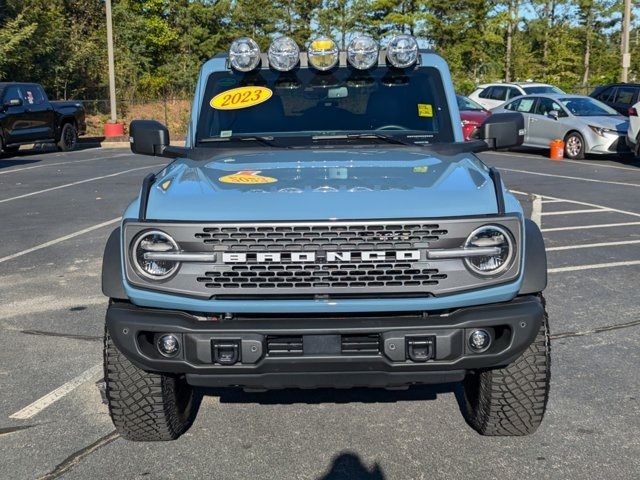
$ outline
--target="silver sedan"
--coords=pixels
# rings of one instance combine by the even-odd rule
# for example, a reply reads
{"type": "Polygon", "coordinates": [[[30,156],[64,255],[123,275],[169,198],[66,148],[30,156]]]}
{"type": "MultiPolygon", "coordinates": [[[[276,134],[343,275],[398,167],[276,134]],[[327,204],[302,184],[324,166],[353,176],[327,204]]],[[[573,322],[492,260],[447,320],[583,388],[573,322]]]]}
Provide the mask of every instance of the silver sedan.
{"type": "Polygon", "coordinates": [[[610,154],[628,151],[626,136],[629,124],[628,119],[603,103],[588,96],[561,94],[548,94],[546,95],[529,95],[517,97],[499,107],[492,110],[493,113],[520,112],[525,118],[526,135],[523,145],[529,147],[548,148],[551,141],[558,139],[565,140],[565,156],[574,159],[582,159],[587,154],[610,154]]]}

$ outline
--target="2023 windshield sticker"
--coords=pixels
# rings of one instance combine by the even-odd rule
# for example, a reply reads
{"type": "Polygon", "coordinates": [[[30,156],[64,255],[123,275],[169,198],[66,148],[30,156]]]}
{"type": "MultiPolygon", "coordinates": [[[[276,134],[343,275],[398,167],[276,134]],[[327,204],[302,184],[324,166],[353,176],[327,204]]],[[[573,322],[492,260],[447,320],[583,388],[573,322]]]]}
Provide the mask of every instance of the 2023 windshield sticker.
{"type": "Polygon", "coordinates": [[[258,86],[243,86],[224,91],[214,96],[209,103],[211,107],[218,110],[233,110],[253,107],[270,99],[273,94],[272,90],[266,87],[258,86]]]}

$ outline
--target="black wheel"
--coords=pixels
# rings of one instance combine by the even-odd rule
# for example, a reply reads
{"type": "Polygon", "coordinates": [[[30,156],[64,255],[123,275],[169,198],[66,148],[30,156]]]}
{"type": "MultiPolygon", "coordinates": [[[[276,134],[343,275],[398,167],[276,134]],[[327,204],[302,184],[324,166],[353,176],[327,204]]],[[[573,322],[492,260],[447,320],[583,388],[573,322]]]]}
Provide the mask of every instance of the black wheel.
{"type": "Polygon", "coordinates": [[[57,146],[60,151],[69,151],[75,149],[77,144],[78,136],[76,127],[72,123],[67,123],[63,125],[59,141],[57,142],[57,146]]]}
{"type": "Polygon", "coordinates": [[[585,159],[585,143],[583,138],[581,134],[577,132],[571,132],[564,138],[565,146],[565,157],[572,159],[585,159]]]}
{"type": "Polygon", "coordinates": [[[117,348],[105,328],[104,345],[104,375],[106,387],[106,394],[110,415],[118,433],[124,438],[135,441],[166,441],[176,439],[190,427],[197,412],[198,402],[192,387],[185,382],[184,377],[147,372],[133,365],[117,348]]]}
{"type": "MultiPolygon", "coordinates": [[[[488,436],[522,436],[534,433],[542,421],[548,400],[550,381],[550,349],[548,319],[545,308],[544,319],[536,338],[526,351],[513,363],[504,368],[484,371],[467,375],[463,383],[463,414],[467,423],[479,433],[488,436]]],[[[540,298],[544,308],[544,298],[540,298]]]]}

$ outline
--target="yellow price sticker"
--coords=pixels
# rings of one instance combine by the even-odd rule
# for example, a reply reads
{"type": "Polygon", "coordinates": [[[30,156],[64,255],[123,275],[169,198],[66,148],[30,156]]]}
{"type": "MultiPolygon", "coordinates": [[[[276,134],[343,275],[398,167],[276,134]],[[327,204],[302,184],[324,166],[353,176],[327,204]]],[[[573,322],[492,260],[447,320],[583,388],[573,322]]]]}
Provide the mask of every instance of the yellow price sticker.
{"type": "Polygon", "coordinates": [[[210,106],[215,109],[222,110],[233,110],[251,107],[267,101],[274,94],[269,88],[257,86],[245,86],[227,90],[218,94],[211,99],[210,106]]]}
{"type": "Polygon", "coordinates": [[[258,171],[241,171],[233,174],[228,175],[220,177],[219,181],[223,183],[242,184],[262,184],[273,183],[277,182],[277,179],[272,177],[258,175],[262,172],[258,171]]]}
{"type": "Polygon", "coordinates": [[[433,117],[433,108],[431,104],[418,104],[418,116],[423,117],[433,117]]]}

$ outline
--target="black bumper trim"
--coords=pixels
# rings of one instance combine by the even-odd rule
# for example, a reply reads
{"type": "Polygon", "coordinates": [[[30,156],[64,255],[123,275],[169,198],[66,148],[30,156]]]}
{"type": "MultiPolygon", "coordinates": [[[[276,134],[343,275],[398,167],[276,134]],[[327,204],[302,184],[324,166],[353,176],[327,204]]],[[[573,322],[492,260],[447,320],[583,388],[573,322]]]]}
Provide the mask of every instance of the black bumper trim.
{"type": "Polygon", "coordinates": [[[199,320],[185,312],[141,308],[127,303],[112,303],[107,312],[106,323],[114,342],[127,358],[144,370],[187,375],[190,384],[206,386],[241,386],[247,388],[390,386],[457,381],[464,377],[465,371],[506,366],[517,358],[534,340],[543,319],[543,308],[538,296],[523,296],[506,303],[464,308],[443,314],[431,315],[401,313],[384,315],[353,314],[327,318],[298,316],[286,318],[237,317],[232,320],[216,322],[199,320]],[[279,357],[265,355],[266,335],[342,335],[374,333],[381,337],[381,354],[351,355],[335,353],[279,357]],[[426,362],[413,362],[388,350],[389,342],[401,346],[398,341],[413,336],[434,336],[436,357],[426,362]],[[478,326],[508,333],[500,343],[496,340],[493,348],[482,354],[471,353],[466,345],[467,330],[478,326]],[[140,338],[163,332],[179,335],[184,347],[180,355],[173,359],[162,358],[140,338]],[[214,365],[211,356],[212,340],[242,339],[242,362],[234,365],[214,365]]]}

